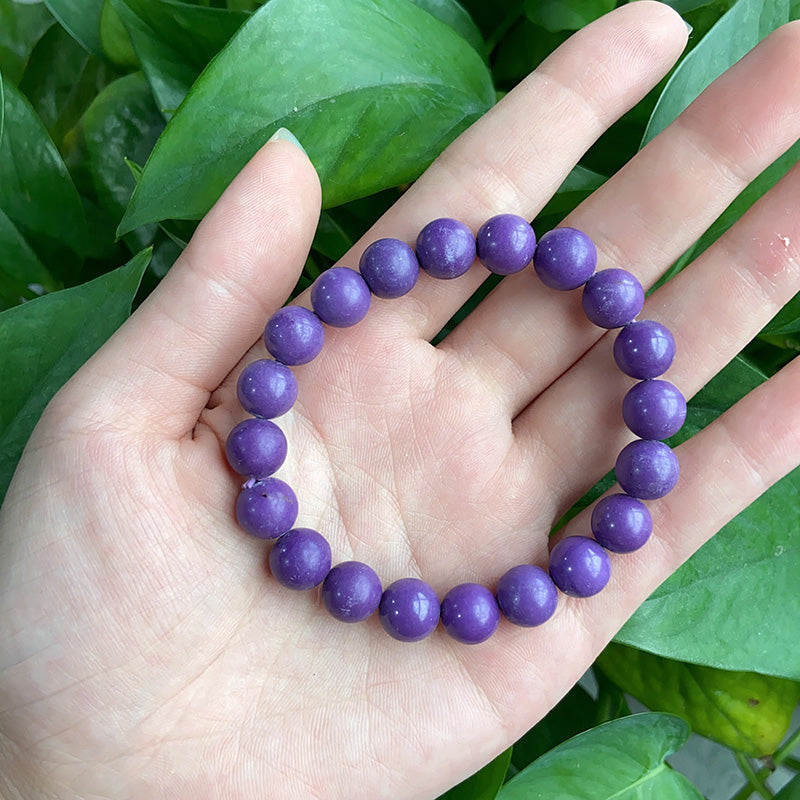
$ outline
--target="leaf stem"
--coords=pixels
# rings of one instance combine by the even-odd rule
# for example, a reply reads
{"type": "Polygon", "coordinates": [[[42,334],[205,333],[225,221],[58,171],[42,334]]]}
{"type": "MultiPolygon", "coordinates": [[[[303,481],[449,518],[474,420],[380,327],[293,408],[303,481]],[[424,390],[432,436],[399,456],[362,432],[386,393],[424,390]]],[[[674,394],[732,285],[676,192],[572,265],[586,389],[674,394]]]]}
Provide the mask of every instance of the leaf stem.
{"type": "MultiPolygon", "coordinates": [[[[735,758],[740,768],[747,779],[749,785],[744,789],[749,789],[748,793],[742,797],[747,798],[754,790],[766,800],[771,800],[773,794],[765,784],[764,779],[757,775],[750,762],[746,756],[740,752],[735,752],[735,758]]],[[[734,800],[739,800],[738,794],[734,800]]]]}
{"type": "Polygon", "coordinates": [[[776,764],[784,763],[791,755],[794,750],[800,745],[800,727],[774,752],[773,759],[776,764]]]}

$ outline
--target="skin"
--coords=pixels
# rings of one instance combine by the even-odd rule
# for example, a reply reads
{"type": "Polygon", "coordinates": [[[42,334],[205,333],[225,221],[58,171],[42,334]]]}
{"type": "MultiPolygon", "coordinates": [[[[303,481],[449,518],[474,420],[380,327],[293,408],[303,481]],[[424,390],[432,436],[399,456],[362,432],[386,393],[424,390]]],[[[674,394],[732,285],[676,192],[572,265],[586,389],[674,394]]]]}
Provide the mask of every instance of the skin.
{"type": "MultiPolygon", "coordinates": [[[[399,644],[385,635],[376,618],[355,626],[335,622],[321,609],[317,592],[292,593],[267,576],[266,546],[237,529],[231,510],[240,480],[224,463],[224,438],[241,417],[234,382],[246,362],[265,355],[258,338],[268,315],[284,303],[300,273],[319,215],[319,181],[301,149],[281,141],[265,145],[225,192],[163,283],[51,402],[30,440],[0,515],[0,793],[5,798],[432,798],[502,751],[557,703],[647,595],[719,528],[800,461],[800,362],[789,366],[680,448],[682,479],[671,495],[651,504],[656,534],[639,553],[612,557],[612,580],[604,592],[588,600],[562,598],[556,616],[542,628],[523,630],[506,623],[482,646],[464,647],[439,631],[419,645],[399,644]]],[[[385,584],[404,576],[424,577],[441,595],[456,583],[473,579],[490,585],[517,562],[546,563],[550,525],[613,464],[614,455],[631,437],[622,426],[618,404],[629,382],[612,366],[612,339],[583,318],[578,294],[548,291],[527,272],[507,279],[437,348],[428,342],[487,275],[479,264],[455,282],[422,277],[409,297],[375,301],[368,317],[354,329],[328,330],[322,358],[296,369],[301,399],[280,421],[290,443],[289,462],[278,472],[300,495],[299,526],[317,527],[332,543],[335,561],[360,559],[375,567],[385,584]]],[[[645,1],[623,7],[581,31],[452,145],[342,261],[352,267],[368,242],[387,235],[412,241],[426,221],[454,215],[475,230],[485,218],[505,210],[533,218],[592,141],[663,76],[685,46],[686,29],[667,7],[645,1]]],[[[800,136],[800,26],[778,30],[718,81],[666,131],[564,221],[594,238],[602,267],[630,267],[646,286],[652,284],[748,182],[800,136]]],[[[667,376],[689,397],[713,376],[800,287],[799,171],[795,169],[688,269],[648,299],[642,318],[656,318],[674,330],[679,354],[667,376]]],[[[567,534],[589,530],[585,513],[570,523],[567,534]]]]}

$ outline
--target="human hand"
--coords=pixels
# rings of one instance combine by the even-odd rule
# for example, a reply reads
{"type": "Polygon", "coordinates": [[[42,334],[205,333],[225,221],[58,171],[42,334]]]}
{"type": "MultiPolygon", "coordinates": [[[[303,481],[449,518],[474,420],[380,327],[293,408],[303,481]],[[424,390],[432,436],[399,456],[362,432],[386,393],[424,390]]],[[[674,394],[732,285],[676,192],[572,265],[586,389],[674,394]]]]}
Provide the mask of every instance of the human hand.
{"type": "MultiPolygon", "coordinates": [[[[0,513],[0,775],[24,797],[433,797],[509,745],[558,701],[645,597],[712,534],[800,460],[799,367],[791,365],[679,449],[683,477],[671,495],[651,505],[656,534],[638,553],[614,558],[610,586],[590,600],[561,597],[555,617],[542,628],[521,630],[504,623],[487,643],[469,648],[438,632],[418,645],[391,640],[376,621],[342,626],[322,610],[316,593],[291,593],[266,575],[264,544],[239,530],[231,509],[241,480],[224,463],[224,438],[240,418],[234,383],[244,364],[265,354],[257,339],[268,315],[285,302],[303,264],[320,211],[317,177],[302,151],[284,142],[266,145],[231,185],[159,288],[53,400],[32,437],[0,513]]],[[[422,277],[409,297],[375,302],[367,318],[352,329],[327,329],[323,355],[297,370],[298,404],[279,421],[290,443],[289,459],[278,474],[299,493],[299,525],[317,528],[331,541],[335,562],[355,558],[373,565],[385,584],[415,574],[443,592],[470,579],[489,585],[516,563],[547,563],[548,533],[556,519],[612,466],[613,456],[630,437],[618,417],[619,401],[630,382],[613,367],[610,337],[584,320],[577,293],[553,293],[525,272],[508,278],[437,348],[427,343],[489,274],[478,264],[455,282],[422,277]]],[[[594,139],[663,76],[685,43],[685,27],[668,8],[647,2],[626,6],[578,33],[517,89],[454,143],[342,262],[354,266],[367,243],[386,235],[412,241],[424,223],[441,216],[459,217],[474,230],[496,212],[534,216],[594,139]]],[[[709,89],[680,119],[564,221],[594,238],[602,267],[626,266],[650,286],[751,179],[800,136],[800,27],[780,30],[709,89]]],[[[643,314],[673,329],[679,354],[667,377],[689,397],[729,360],[799,288],[796,169],[699,260],[649,298],[643,314]]],[[[565,532],[587,532],[587,515],[580,514],[565,532]]]]}

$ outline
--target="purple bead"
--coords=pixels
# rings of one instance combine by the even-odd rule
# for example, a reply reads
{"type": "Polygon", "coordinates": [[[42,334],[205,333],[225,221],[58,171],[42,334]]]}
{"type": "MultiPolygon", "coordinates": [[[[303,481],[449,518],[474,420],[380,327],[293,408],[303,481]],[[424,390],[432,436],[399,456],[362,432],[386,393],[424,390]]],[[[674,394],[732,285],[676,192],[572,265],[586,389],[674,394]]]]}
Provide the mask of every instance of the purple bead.
{"type": "Polygon", "coordinates": [[[270,359],[262,359],[250,363],[242,372],[237,383],[237,396],[243,409],[254,416],[269,419],[282,415],[292,407],[296,400],[298,388],[294,374],[286,365],[270,359]]]}
{"type": "Polygon", "coordinates": [[[272,475],[283,463],[287,454],[287,442],[281,428],[266,419],[252,418],[243,421],[234,427],[227,438],[226,449],[227,458],[232,468],[238,473],[258,478],[272,475]]]}
{"type": "Polygon", "coordinates": [[[414,642],[425,638],[433,632],[439,621],[440,606],[436,593],[427,583],[415,578],[405,578],[393,582],[383,593],[379,607],[379,618],[383,627],[390,636],[403,642],[414,642]]]}
{"type": "Polygon", "coordinates": [[[648,508],[639,500],[622,493],[617,493],[603,498],[596,503],[591,516],[591,530],[596,540],[605,548],[613,552],[626,553],[635,551],[646,543],[652,532],[652,519],[648,508]]]}
{"type": "Polygon", "coordinates": [[[539,241],[533,261],[534,270],[542,282],[548,287],[563,291],[577,288],[585,284],[594,273],[596,267],[597,255],[595,245],[585,233],[570,227],[555,228],[544,234],[539,241]]]}
{"type": "Polygon", "coordinates": [[[594,274],[585,284],[582,296],[582,305],[587,318],[597,326],[610,329],[626,325],[632,321],[642,309],[644,301],[644,291],[639,281],[628,271],[615,268],[603,270],[594,274]]]}
{"type": "Polygon", "coordinates": [[[670,492],[677,482],[679,475],[679,465],[677,457],[669,446],[660,441],[640,440],[633,441],[621,450],[616,462],[616,478],[623,491],[633,497],[647,500],[660,498],[670,492]]]}
{"type": "Polygon", "coordinates": [[[502,214],[490,218],[479,228],[476,238],[477,256],[491,272],[502,275],[510,275],[521,271],[530,263],[536,248],[536,236],[529,222],[520,216],[512,214],[502,214]]]}
{"type": "Polygon", "coordinates": [[[455,219],[441,218],[427,224],[418,235],[416,242],[416,252],[420,266],[433,277],[444,279],[453,279],[465,273],[476,259],[476,244],[474,236],[468,227],[455,219]]]}
{"type": "Polygon", "coordinates": [[[310,362],[321,351],[324,341],[324,328],[318,317],[310,310],[298,306],[286,306],[274,313],[267,323],[264,336],[265,346],[273,357],[284,364],[299,365],[310,362]]]}
{"type": "Polygon", "coordinates": [[[610,561],[608,555],[599,543],[587,537],[579,536],[571,536],[559,541],[551,551],[549,571],[554,583],[566,594],[578,597],[588,597],[596,594],[606,586],[610,577],[610,561]]]}
{"type": "Polygon", "coordinates": [[[679,431],[685,420],[687,412],[686,402],[680,391],[670,382],[658,379],[641,381],[633,386],[624,397],[622,405],[622,412],[625,423],[632,432],[643,439],[665,440],[679,431]]]}
{"type": "Polygon", "coordinates": [[[496,598],[488,588],[474,583],[462,583],[452,588],[445,596],[441,604],[441,619],[446,632],[457,641],[468,644],[475,644],[485,641],[494,633],[499,622],[500,613],[496,598]]]}
{"type": "Polygon", "coordinates": [[[285,482],[275,478],[266,478],[258,481],[248,481],[242,489],[236,501],[236,517],[243,530],[261,539],[275,539],[291,529],[297,517],[298,505],[295,494],[285,482]]]}
{"type": "Polygon", "coordinates": [[[524,564],[516,566],[507,571],[499,580],[496,593],[499,606],[506,618],[514,624],[526,627],[536,626],[548,621],[555,611],[557,604],[557,590],[552,580],[546,571],[537,566],[524,564]]]}
{"type": "Polygon", "coordinates": [[[412,248],[406,243],[400,240],[391,238],[383,238],[374,242],[367,247],[361,257],[359,264],[360,271],[371,292],[380,298],[393,299],[404,295],[412,289],[418,280],[419,272],[419,264],[412,248]]]}
{"type": "Polygon", "coordinates": [[[660,323],[652,320],[642,320],[632,322],[624,327],[616,337],[613,350],[614,358],[620,370],[627,375],[639,379],[656,378],[665,372],[672,364],[676,351],[675,340],[670,330],[660,323]]]}
{"type": "Polygon", "coordinates": [[[347,267],[332,267],[321,274],[311,287],[310,297],[312,306],[318,317],[324,322],[335,327],[349,327],[361,321],[367,314],[371,300],[371,293],[363,277],[356,271],[347,267]]]}
{"type": "Polygon", "coordinates": [[[282,585],[294,590],[307,590],[318,586],[330,571],[332,558],[330,545],[324,537],[316,531],[308,528],[294,528],[283,534],[274,545],[269,556],[269,563],[272,574],[282,585]]]}
{"type": "Polygon", "coordinates": [[[331,569],[323,581],[322,590],[322,601],[329,613],[340,621],[354,623],[364,620],[373,614],[378,607],[381,597],[381,582],[372,568],[362,562],[350,561],[341,563],[331,569]]]}

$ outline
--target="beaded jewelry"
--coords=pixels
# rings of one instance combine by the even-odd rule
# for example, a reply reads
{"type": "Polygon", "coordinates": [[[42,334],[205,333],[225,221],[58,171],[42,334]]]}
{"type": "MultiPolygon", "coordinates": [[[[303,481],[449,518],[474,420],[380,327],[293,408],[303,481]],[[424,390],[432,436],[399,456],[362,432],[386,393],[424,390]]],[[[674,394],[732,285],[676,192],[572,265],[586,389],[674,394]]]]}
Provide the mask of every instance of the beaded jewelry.
{"type": "Polygon", "coordinates": [[[421,230],[414,249],[401,240],[386,238],[370,244],[361,257],[358,270],[336,266],[321,274],[311,288],[312,311],[294,305],[281,308],[267,322],[264,335],[265,346],[274,359],[256,360],[243,370],[236,388],[241,407],[252,416],[235,427],[227,438],[226,453],[232,469],[247,477],[236,502],[236,517],[243,530],[261,539],[277,539],[268,557],[273,577],[289,589],[309,590],[322,584],[322,601],[331,616],[348,623],[367,619],[377,610],[384,629],[398,641],[417,641],[429,636],[441,621],[446,632],[460,642],[475,644],[487,640],[498,626],[501,613],[512,623],[524,627],[538,626],[554,615],[559,592],[578,597],[592,597],[608,583],[611,567],[608,552],[629,553],[644,545],[652,531],[651,515],[643,501],[663,497],[675,486],[680,472],[677,457],[663,441],[679,430],[686,416],[686,401],[675,386],[659,378],[672,364],[676,349],[672,333],[659,322],[635,319],[644,305],[644,288],[630,272],[619,268],[595,271],[597,255],[590,237],[571,227],[551,229],[538,242],[530,223],[515,214],[502,214],[485,221],[475,237],[465,224],[450,218],[435,219],[421,230]],[[440,603],[430,585],[416,578],[399,579],[384,590],[374,569],[356,560],[333,565],[330,545],[318,531],[293,527],[299,510],[296,495],[285,482],[270,476],[283,464],[288,449],[283,432],[270,420],[287,412],[297,399],[297,384],[290,366],[306,364],[319,354],[324,344],[324,325],[349,328],[368,313],[371,297],[398,298],[413,289],[421,268],[434,278],[454,279],[466,272],[477,258],[491,271],[502,276],[520,272],[532,261],[534,270],[545,286],[562,291],[583,287],[582,304],[588,320],[605,329],[621,328],[613,347],[614,360],[623,373],[639,380],[622,399],[623,420],[638,438],[622,449],[616,461],[616,478],[623,492],[601,498],[593,509],[590,526],[594,538],[574,535],[560,540],[552,549],[548,571],[530,564],[514,566],[501,577],[494,593],[478,583],[462,583],[449,590],[440,603]]]}

